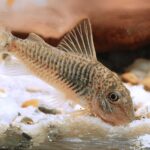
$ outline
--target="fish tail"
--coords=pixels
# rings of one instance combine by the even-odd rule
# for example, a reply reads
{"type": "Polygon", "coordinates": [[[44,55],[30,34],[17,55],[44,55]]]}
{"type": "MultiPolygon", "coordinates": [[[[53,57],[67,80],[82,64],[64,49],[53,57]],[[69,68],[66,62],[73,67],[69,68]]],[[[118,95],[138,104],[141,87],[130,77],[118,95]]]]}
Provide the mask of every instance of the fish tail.
{"type": "Polygon", "coordinates": [[[9,45],[11,44],[13,39],[14,39],[14,37],[11,32],[4,29],[5,28],[0,28],[0,53],[4,52],[8,52],[9,45]]]}

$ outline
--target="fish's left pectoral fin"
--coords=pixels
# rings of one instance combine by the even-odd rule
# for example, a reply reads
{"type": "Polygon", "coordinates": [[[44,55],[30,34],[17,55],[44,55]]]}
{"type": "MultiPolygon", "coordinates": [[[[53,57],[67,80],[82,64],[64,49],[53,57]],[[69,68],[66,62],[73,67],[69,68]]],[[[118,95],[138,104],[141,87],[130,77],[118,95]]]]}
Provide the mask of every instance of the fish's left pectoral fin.
{"type": "Polygon", "coordinates": [[[66,52],[75,53],[73,54],[80,55],[87,58],[88,59],[93,60],[97,60],[96,55],[95,49],[93,41],[92,31],[91,26],[89,19],[85,18],[87,19],[83,19],[76,27],[66,34],[60,43],[57,47],[57,48],[66,52]]]}
{"type": "Polygon", "coordinates": [[[18,60],[19,59],[14,58],[10,58],[10,60],[8,60],[4,61],[1,65],[0,72],[0,74],[5,75],[12,76],[27,75],[31,75],[30,70],[29,72],[25,65],[21,64],[23,63],[18,60]]]}
{"type": "Polygon", "coordinates": [[[82,110],[78,110],[74,112],[72,112],[69,114],[73,117],[87,116],[90,116],[91,115],[90,111],[86,110],[88,109],[84,109],[82,110]]]}

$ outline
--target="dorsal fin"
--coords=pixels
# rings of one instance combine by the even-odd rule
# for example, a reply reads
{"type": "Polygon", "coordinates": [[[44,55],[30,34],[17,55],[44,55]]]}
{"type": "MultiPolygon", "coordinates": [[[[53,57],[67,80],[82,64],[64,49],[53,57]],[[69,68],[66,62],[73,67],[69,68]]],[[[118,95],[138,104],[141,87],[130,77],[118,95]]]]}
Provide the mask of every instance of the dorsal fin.
{"type": "Polygon", "coordinates": [[[27,38],[27,39],[40,42],[44,42],[44,41],[41,37],[34,33],[30,33],[27,38]]]}
{"type": "Polygon", "coordinates": [[[83,19],[76,27],[66,34],[60,43],[57,47],[58,48],[66,52],[70,52],[75,54],[80,55],[87,58],[88,59],[97,60],[95,50],[93,42],[93,38],[92,34],[91,25],[88,19],[83,19]]]}
{"type": "Polygon", "coordinates": [[[47,44],[41,37],[34,33],[30,33],[28,37],[26,38],[29,40],[30,40],[42,43],[44,45],[49,46],[51,46],[47,44]]]}

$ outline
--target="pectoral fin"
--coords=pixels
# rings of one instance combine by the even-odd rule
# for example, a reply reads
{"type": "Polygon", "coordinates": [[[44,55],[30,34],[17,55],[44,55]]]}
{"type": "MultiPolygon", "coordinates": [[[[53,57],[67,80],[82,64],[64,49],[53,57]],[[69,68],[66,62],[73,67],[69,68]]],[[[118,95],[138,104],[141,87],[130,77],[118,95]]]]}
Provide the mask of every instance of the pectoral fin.
{"type": "Polygon", "coordinates": [[[82,109],[84,110],[80,110],[73,112],[71,112],[70,115],[74,117],[87,116],[91,115],[90,111],[86,110],[88,109],[82,109]]]}

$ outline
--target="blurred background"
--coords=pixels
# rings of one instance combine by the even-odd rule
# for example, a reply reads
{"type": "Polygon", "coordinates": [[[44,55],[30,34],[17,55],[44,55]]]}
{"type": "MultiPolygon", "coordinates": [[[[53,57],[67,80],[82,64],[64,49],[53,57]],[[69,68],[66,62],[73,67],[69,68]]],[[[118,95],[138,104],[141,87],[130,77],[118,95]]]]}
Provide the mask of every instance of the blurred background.
{"type": "Polygon", "coordinates": [[[123,68],[129,65],[137,58],[150,58],[150,4],[149,0],[83,0],[0,0],[0,25],[7,27],[9,29],[17,36],[24,38],[31,32],[35,32],[41,36],[49,43],[56,46],[65,33],[75,26],[81,19],[86,17],[90,18],[92,26],[95,45],[98,57],[105,65],[114,70],[118,72],[122,72],[125,70],[123,68]]]}

